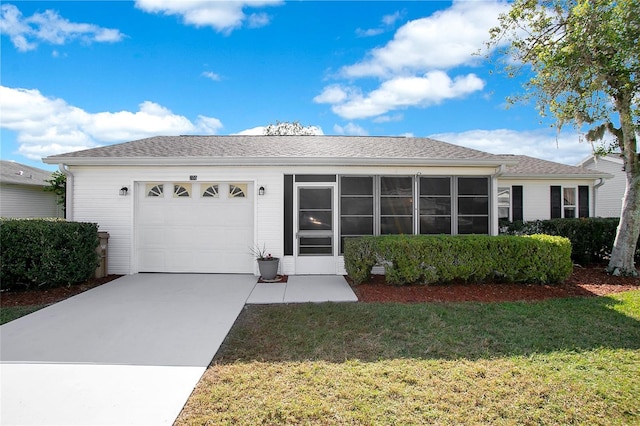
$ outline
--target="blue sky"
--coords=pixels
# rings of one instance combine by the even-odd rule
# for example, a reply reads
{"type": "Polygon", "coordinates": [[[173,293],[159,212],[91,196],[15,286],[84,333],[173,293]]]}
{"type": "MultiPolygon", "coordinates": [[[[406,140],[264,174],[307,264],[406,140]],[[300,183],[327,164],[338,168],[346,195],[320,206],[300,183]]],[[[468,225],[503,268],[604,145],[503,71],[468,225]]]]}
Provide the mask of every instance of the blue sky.
{"type": "Polygon", "coordinates": [[[591,146],[580,142],[580,133],[568,128],[559,135],[531,104],[506,108],[505,96],[519,92],[522,81],[491,72],[496,67],[474,53],[481,49],[499,13],[508,7],[505,3],[490,1],[294,1],[206,1],[139,0],[135,1],[3,1],[1,7],[0,121],[3,159],[51,169],[39,160],[44,156],[159,135],[261,133],[261,127],[280,121],[299,121],[305,126],[316,126],[326,135],[404,135],[433,138],[493,153],[525,154],[573,165],[590,154],[591,146]]]}

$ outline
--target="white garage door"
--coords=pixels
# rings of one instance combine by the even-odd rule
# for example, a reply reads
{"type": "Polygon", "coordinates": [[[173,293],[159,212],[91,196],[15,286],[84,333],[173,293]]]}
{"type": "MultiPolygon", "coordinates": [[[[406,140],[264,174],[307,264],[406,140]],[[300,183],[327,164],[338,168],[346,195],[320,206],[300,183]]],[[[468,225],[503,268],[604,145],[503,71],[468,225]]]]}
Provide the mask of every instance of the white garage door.
{"type": "Polygon", "coordinates": [[[143,272],[241,273],[252,273],[254,264],[250,250],[253,245],[253,185],[246,182],[145,182],[136,184],[136,209],[135,232],[138,271],[143,272]]]}

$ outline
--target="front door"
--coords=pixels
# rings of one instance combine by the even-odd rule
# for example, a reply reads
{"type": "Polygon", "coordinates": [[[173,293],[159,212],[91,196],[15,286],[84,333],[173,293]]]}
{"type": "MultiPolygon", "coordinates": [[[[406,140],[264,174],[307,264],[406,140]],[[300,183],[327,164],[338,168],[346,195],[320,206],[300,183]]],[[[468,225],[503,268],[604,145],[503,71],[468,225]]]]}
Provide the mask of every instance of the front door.
{"type": "Polygon", "coordinates": [[[336,237],[335,233],[336,227],[336,212],[334,198],[335,186],[326,185],[312,186],[306,185],[297,187],[297,222],[296,245],[296,274],[336,274],[336,237]]]}

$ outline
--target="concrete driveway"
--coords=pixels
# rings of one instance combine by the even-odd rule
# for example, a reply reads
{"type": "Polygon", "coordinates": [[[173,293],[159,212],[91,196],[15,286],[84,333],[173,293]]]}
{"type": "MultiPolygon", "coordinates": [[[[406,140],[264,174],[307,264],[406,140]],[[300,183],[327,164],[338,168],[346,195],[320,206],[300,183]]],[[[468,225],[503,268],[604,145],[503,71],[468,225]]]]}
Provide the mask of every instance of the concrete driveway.
{"type": "Polygon", "coordinates": [[[172,424],[242,309],[256,283],[256,277],[248,275],[154,274],[140,274],[123,277],[0,327],[0,373],[1,381],[0,423],[4,425],[32,424],[47,425],[153,425],[172,424]]]}

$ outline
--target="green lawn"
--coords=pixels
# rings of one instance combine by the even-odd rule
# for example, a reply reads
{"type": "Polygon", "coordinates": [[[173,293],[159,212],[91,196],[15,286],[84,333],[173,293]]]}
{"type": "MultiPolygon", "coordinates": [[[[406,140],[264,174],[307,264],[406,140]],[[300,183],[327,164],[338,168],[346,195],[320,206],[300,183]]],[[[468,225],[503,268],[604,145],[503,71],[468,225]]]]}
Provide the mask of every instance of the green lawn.
{"type": "Polygon", "coordinates": [[[534,303],[350,304],[323,304],[247,306],[179,417],[176,424],[355,424],[359,425],[424,424],[640,424],[640,291],[631,291],[608,297],[560,299],[534,303]]]}
{"type": "Polygon", "coordinates": [[[4,324],[31,313],[43,308],[48,305],[34,305],[30,306],[6,307],[0,308],[0,325],[4,324]]]}

